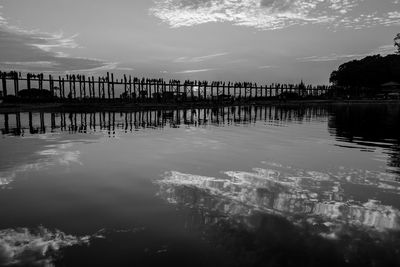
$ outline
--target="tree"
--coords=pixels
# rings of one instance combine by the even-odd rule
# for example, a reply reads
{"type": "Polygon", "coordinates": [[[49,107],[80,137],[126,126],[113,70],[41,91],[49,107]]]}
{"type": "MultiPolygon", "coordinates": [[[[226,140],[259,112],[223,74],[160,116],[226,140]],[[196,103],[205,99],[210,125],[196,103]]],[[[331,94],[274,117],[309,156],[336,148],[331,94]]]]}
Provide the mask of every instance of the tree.
{"type": "Polygon", "coordinates": [[[394,45],[397,49],[398,50],[397,53],[400,54],[400,33],[398,33],[394,39],[394,45]]]}
{"type": "Polygon", "coordinates": [[[383,57],[379,55],[369,56],[359,60],[354,60],[343,64],[339,66],[338,70],[333,71],[330,77],[330,82],[338,86],[357,88],[365,87],[370,88],[379,88],[381,84],[391,81],[400,82],[400,53],[397,55],[394,54],[383,57]]]}

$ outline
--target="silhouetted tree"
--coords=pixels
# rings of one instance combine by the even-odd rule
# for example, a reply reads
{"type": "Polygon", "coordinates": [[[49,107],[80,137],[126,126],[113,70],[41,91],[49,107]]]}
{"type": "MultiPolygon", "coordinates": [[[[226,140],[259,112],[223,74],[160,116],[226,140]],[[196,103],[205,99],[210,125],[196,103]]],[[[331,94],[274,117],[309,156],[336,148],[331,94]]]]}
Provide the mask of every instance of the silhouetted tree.
{"type": "Polygon", "coordinates": [[[394,39],[394,44],[398,51],[397,52],[399,55],[400,53],[400,33],[398,33],[394,39]]]}
{"type": "Polygon", "coordinates": [[[400,33],[398,33],[394,39],[394,45],[397,49],[397,55],[393,54],[383,57],[380,55],[375,55],[366,57],[360,60],[354,60],[340,65],[338,69],[332,72],[330,78],[330,82],[337,86],[345,88],[347,92],[351,94],[359,92],[358,89],[363,88],[370,88],[379,89],[381,84],[391,81],[400,82],[400,33]]]}
{"type": "Polygon", "coordinates": [[[341,86],[355,88],[367,87],[368,88],[379,88],[381,84],[391,81],[400,82],[400,55],[391,54],[384,57],[380,55],[369,56],[360,60],[354,60],[343,64],[339,66],[338,70],[332,72],[330,78],[330,82],[337,86],[341,86]]]}

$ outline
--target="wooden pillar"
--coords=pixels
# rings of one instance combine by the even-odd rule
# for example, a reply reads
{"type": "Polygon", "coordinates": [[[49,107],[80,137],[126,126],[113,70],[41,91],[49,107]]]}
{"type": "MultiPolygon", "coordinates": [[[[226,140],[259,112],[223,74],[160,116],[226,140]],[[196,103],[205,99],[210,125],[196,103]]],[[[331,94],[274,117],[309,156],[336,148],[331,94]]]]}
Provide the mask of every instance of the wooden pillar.
{"type": "Polygon", "coordinates": [[[83,98],[86,98],[86,79],[85,75],[82,76],[83,88],[83,98]]]}
{"type": "Polygon", "coordinates": [[[124,86],[124,98],[128,98],[127,83],[127,78],[125,74],[124,74],[123,78],[124,86]]]}
{"type": "Polygon", "coordinates": [[[272,86],[271,83],[268,91],[270,92],[266,95],[269,97],[273,96],[272,95],[272,86]]]}
{"type": "Polygon", "coordinates": [[[200,87],[201,87],[201,83],[199,80],[197,83],[198,96],[198,100],[200,100],[201,96],[200,87]]]}
{"type": "Polygon", "coordinates": [[[17,112],[16,115],[16,126],[18,133],[18,135],[21,135],[21,119],[20,112],[17,112]]]}
{"type": "Polygon", "coordinates": [[[19,79],[18,74],[16,71],[13,76],[14,76],[14,84],[15,96],[18,97],[19,93],[19,79]]]}
{"type": "Polygon", "coordinates": [[[7,96],[7,86],[6,73],[2,73],[2,77],[1,75],[2,80],[3,96],[3,97],[7,96]]]}
{"type": "Polygon", "coordinates": [[[204,100],[208,99],[207,98],[207,81],[205,81],[204,84],[204,91],[203,92],[204,96],[204,100]]]}
{"type": "Polygon", "coordinates": [[[213,82],[211,82],[210,92],[211,100],[213,100],[214,96],[214,87],[215,83],[213,82]]]}
{"type": "Polygon", "coordinates": [[[75,75],[72,76],[73,88],[73,98],[76,99],[76,79],[75,75]]]}
{"type": "MultiPolygon", "coordinates": [[[[98,98],[101,99],[101,79],[99,76],[97,79],[97,86],[98,98]]],[[[95,90],[95,88],[92,89],[95,90]]]]}
{"type": "Polygon", "coordinates": [[[28,114],[29,120],[29,125],[30,133],[33,133],[33,117],[32,119],[33,115],[32,117],[32,112],[29,112],[29,116],[28,114]]]}
{"type": "Polygon", "coordinates": [[[267,98],[268,87],[266,84],[264,90],[265,90],[264,93],[264,99],[267,98]]]}
{"type": "Polygon", "coordinates": [[[51,95],[55,96],[54,95],[54,87],[53,80],[51,75],[50,74],[48,79],[49,79],[48,83],[49,81],[49,87],[51,95]]]}
{"type": "Polygon", "coordinates": [[[182,89],[184,90],[183,94],[183,98],[186,102],[187,94],[187,81],[185,81],[183,85],[184,88],[182,89]]]}
{"type": "Polygon", "coordinates": [[[177,84],[177,97],[180,97],[180,88],[181,84],[180,86],[180,81],[178,81],[177,84]]]}
{"type": "Polygon", "coordinates": [[[42,90],[43,90],[43,78],[44,76],[42,72],[41,75],[40,73],[38,77],[39,85],[39,89],[42,90]]]}
{"type": "Polygon", "coordinates": [[[90,99],[92,98],[92,88],[91,77],[89,76],[87,80],[88,96],[87,94],[89,100],[90,99]]]}
{"type": "MultiPolygon", "coordinates": [[[[158,98],[160,96],[160,85],[162,87],[163,82],[162,80],[157,80],[156,90],[157,96],[158,98]]],[[[161,91],[162,89],[161,87],[161,91]]]]}
{"type": "Polygon", "coordinates": [[[96,95],[95,84],[95,80],[93,76],[91,78],[91,91],[92,89],[91,98],[94,99],[95,99],[96,95]]]}
{"type": "Polygon", "coordinates": [[[107,83],[108,97],[109,100],[111,97],[111,93],[110,89],[111,91],[110,84],[110,75],[108,71],[107,74],[106,81],[107,83]]]}
{"type": "Polygon", "coordinates": [[[9,116],[6,112],[4,115],[4,133],[7,134],[9,133],[9,116]]]}
{"type": "Polygon", "coordinates": [[[27,77],[27,89],[30,90],[31,88],[31,76],[28,72],[27,77]]]}
{"type": "Polygon", "coordinates": [[[93,76],[92,75],[91,81],[92,85],[91,90],[92,88],[92,97],[91,95],[92,99],[95,99],[96,95],[95,97],[95,80],[93,76]]]}
{"type": "Polygon", "coordinates": [[[129,77],[129,92],[128,99],[131,99],[132,97],[132,78],[130,74],[129,77]]]}
{"type": "Polygon", "coordinates": [[[82,77],[83,79],[82,75],[78,75],[78,79],[79,91],[79,96],[81,100],[83,96],[82,85],[82,77]]]}
{"type": "Polygon", "coordinates": [[[151,91],[150,93],[151,88],[150,86],[150,82],[147,78],[145,81],[146,95],[146,97],[149,98],[151,97],[151,91]]]}
{"type": "Polygon", "coordinates": [[[194,90],[194,82],[191,82],[190,85],[190,101],[193,101],[194,95],[193,88],[194,90]]]}
{"type": "Polygon", "coordinates": [[[65,97],[65,79],[63,76],[62,81],[62,95],[64,99],[65,97]]]}
{"type": "MultiPolygon", "coordinates": [[[[83,98],[86,98],[86,77],[84,74],[82,78],[83,79],[82,83],[83,81],[83,98]]],[[[89,77],[88,82],[90,82],[90,78],[89,77]]]]}
{"type": "Polygon", "coordinates": [[[60,98],[63,98],[62,85],[61,78],[62,77],[58,76],[58,83],[60,98]]]}
{"type": "Polygon", "coordinates": [[[45,133],[46,131],[44,116],[44,112],[40,112],[40,123],[41,133],[45,133]]]}
{"type": "Polygon", "coordinates": [[[72,77],[69,75],[67,75],[67,79],[69,86],[69,95],[67,96],[71,96],[71,99],[73,94],[72,91],[72,77]]]}

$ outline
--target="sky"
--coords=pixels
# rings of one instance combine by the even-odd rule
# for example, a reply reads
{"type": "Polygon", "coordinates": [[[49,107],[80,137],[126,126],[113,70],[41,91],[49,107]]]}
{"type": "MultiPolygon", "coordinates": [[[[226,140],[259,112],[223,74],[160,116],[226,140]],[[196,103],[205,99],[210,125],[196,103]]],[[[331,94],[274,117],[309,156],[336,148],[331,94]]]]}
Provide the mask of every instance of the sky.
{"type": "Polygon", "coordinates": [[[124,73],[137,77],[234,81],[252,81],[262,84],[279,83],[296,83],[302,80],[308,84],[328,84],[330,73],[342,63],[374,54],[384,55],[396,52],[392,40],[400,30],[400,0],[195,0],[0,0],[0,70],[15,70],[25,72],[45,72],[58,74],[73,73],[83,73],[89,75],[101,75],[108,71],[113,72],[120,78],[124,73]]]}

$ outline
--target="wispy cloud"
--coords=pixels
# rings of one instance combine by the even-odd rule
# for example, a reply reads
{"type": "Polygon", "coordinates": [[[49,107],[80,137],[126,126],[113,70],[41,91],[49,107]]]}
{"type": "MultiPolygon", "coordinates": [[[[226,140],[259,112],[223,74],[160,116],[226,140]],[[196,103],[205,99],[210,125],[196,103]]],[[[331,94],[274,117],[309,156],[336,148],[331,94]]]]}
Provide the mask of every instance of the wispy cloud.
{"type": "Polygon", "coordinates": [[[4,70],[34,71],[49,72],[94,71],[113,68],[117,65],[114,63],[109,63],[101,60],[88,58],[82,58],[70,56],[66,51],[79,48],[77,41],[78,34],[67,36],[61,31],[54,33],[50,33],[37,30],[28,30],[18,27],[9,24],[7,20],[3,17],[1,11],[2,7],[0,5],[0,68],[4,70]]]}
{"type": "MultiPolygon", "coordinates": [[[[364,10],[359,6],[365,1],[372,1],[370,0],[329,0],[325,1],[319,0],[209,0],[154,0],[154,6],[150,9],[150,13],[168,24],[173,28],[197,25],[212,22],[229,22],[235,25],[245,26],[268,30],[280,29],[294,25],[298,25],[322,23],[333,25],[336,27],[349,27],[358,28],[368,26],[373,23],[385,25],[396,25],[400,22],[397,12],[390,12],[390,9],[380,14],[376,13],[373,16],[373,21],[369,19],[368,15],[359,15],[364,14],[364,10]]],[[[397,0],[391,0],[390,4],[394,9],[397,0]]]]}
{"type": "Polygon", "coordinates": [[[206,69],[201,69],[191,70],[187,70],[176,72],[174,73],[179,74],[187,74],[194,73],[205,72],[214,70],[216,69],[208,68],[206,69]]]}
{"type": "Polygon", "coordinates": [[[305,62],[319,62],[336,61],[354,59],[362,58],[368,56],[379,54],[383,56],[394,53],[395,51],[393,44],[389,45],[383,45],[375,49],[368,53],[352,54],[338,54],[334,53],[329,55],[316,56],[311,56],[307,57],[297,58],[298,61],[305,62]]]}
{"type": "Polygon", "coordinates": [[[278,68],[277,66],[270,65],[266,65],[264,66],[259,66],[258,69],[265,69],[278,68]]]}
{"type": "Polygon", "coordinates": [[[208,55],[196,57],[181,57],[174,60],[174,62],[179,63],[194,63],[201,62],[223,56],[229,54],[225,52],[223,53],[219,53],[208,55]]]}

